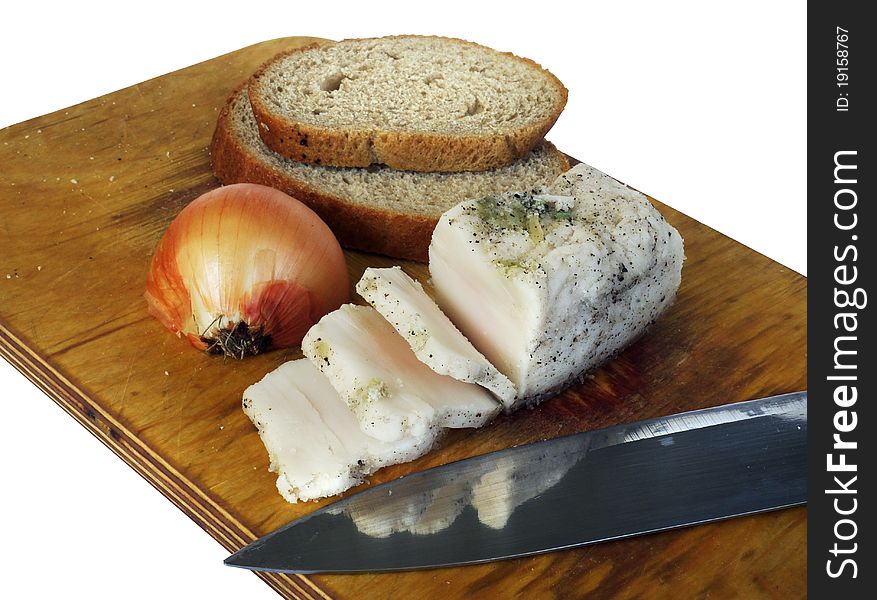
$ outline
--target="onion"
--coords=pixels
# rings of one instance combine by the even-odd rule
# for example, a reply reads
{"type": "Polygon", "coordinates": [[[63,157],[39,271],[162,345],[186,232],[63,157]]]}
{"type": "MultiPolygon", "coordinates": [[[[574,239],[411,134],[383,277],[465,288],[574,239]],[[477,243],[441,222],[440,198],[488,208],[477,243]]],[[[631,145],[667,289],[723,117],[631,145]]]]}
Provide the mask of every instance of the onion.
{"type": "Polygon", "coordinates": [[[349,300],[349,285],[344,255],[333,233],[315,213],[299,201],[273,188],[246,183],[225,186],[204,194],[185,207],[170,225],[158,245],[148,273],[145,297],[151,314],[178,336],[185,335],[192,345],[208,352],[241,358],[271,349],[298,345],[308,329],[324,315],[349,300]]]}

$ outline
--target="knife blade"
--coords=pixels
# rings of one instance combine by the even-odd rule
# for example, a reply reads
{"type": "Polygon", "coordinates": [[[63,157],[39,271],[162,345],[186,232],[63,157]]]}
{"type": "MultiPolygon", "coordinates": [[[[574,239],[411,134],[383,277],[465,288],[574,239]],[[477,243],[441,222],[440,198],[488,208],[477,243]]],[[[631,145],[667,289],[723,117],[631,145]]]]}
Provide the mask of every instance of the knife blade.
{"type": "Polygon", "coordinates": [[[807,486],[807,392],[796,392],[610,427],[516,447],[443,465],[370,488],[305,516],[253,542],[225,560],[227,565],[255,570],[294,573],[388,571],[463,565],[537,554],[804,504],[807,486]]]}

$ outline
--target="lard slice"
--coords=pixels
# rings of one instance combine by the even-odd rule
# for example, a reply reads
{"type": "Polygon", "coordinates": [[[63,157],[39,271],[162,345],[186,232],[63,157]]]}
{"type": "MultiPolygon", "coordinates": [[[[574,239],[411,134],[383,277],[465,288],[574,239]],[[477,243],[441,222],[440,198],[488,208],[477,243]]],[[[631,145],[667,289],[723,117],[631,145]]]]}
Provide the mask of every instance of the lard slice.
{"type": "Polygon", "coordinates": [[[432,438],[403,437],[393,442],[380,441],[363,432],[357,419],[327,380],[306,358],[285,363],[245,390],[243,397],[243,409],[257,428],[270,460],[269,470],[278,474],[277,487],[283,497],[291,503],[334,495],[362,482],[364,477],[383,466],[412,460],[426,453],[432,445],[432,438]]]}
{"type": "Polygon", "coordinates": [[[396,330],[407,342],[418,358],[436,372],[463,381],[479,384],[492,392],[505,404],[511,403],[516,395],[514,387],[509,379],[498,371],[466,338],[454,325],[424,290],[420,283],[408,276],[399,266],[389,268],[368,268],[356,286],[357,292],[373,306],[396,330]]]}
{"type": "Polygon", "coordinates": [[[489,392],[477,385],[460,381],[433,371],[418,359],[406,342],[374,308],[348,304],[328,314],[309,330],[302,342],[302,350],[315,366],[320,369],[357,417],[364,432],[384,442],[395,442],[407,438],[434,440],[442,428],[481,427],[499,411],[500,406],[489,392]]]}

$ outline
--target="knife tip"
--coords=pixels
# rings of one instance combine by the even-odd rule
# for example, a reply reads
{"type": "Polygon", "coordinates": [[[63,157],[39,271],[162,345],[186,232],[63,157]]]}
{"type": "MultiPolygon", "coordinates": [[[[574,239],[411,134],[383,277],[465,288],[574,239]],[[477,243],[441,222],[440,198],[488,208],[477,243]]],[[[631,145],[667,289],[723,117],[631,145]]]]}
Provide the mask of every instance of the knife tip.
{"type": "Polygon", "coordinates": [[[255,571],[288,573],[295,574],[310,574],[319,571],[303,568],[298,568],[292,565],[278,566],[273,566],[262,564],[253,556],[249,561],[246,556],[242,556],[243,550],[228,556],[223,562],[225,566],[255,571]]]}
{"type": "Polygon", "coordinates": [[[258,569],[259,565],[252,560],[253,556],[250,556],[248,560],[249,551],[248,553],[249,546],[246,546],[235,552],[223,560],[223,564],[226,566],[239,568],[252,569],[258,569]]]}
{"type": "Polygon", "coordinates": [[[244,566],[238,561],[237,553],[236,553],[229,556],[223,560],[223,564],[227,566],[236,567],[240,567],[244,566]]]}

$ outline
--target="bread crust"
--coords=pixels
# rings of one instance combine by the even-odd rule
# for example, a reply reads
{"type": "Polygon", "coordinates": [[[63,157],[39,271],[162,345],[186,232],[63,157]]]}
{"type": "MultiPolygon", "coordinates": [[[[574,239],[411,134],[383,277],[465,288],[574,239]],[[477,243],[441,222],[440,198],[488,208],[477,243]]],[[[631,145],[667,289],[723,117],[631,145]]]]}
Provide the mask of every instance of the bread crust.
{"type": "Polygon", "coordinates": [[[483,171],[508,165],[532,151],[540,142],[558,119],[567,102],[568,91],[558,78],[534,61],[508,52],[500,52],[467,40],[436,36],[400,35],[380,39],[428,38],[451,41],[489,50],[523,63],[544,73],[560,97],[548,118],[540,122],[505,132],[488,132],[478,135],[453,135],[424,132],[328,128],[288,119],[275,114],[265,101],[260,85],[261,78],[268,67],[277,61],[300,52],[333,44],[316,43],[280,53],[262,65],[248,83],[248,94],[253,111],[259,124],[259,134],[269,148],[293,160],[317,165],[347,167],[367,167],[374,164],[382,164],[395,169],[425,172],[483,171]]]}
{"type": "MultiPolygon", "coordinates": [[[[440,215],[429,216],[403,213],[352,203],[343,197],[322,191],[267,164],[257,156],[252,155],[234,132],[231,116],[232,105],[245,83],[232,92],[220,113],[211,143],[210,152],[214,174],[225,185],[244,182],[257,183],[279,189],[308,205],[327,223],[343,247],[421,262],[428,262],[428,249],[432,234],[440,215]]],[[[565,171],[570,167],[567,158],[546,140],[545,145],[556,154],[565,171]]]]}

